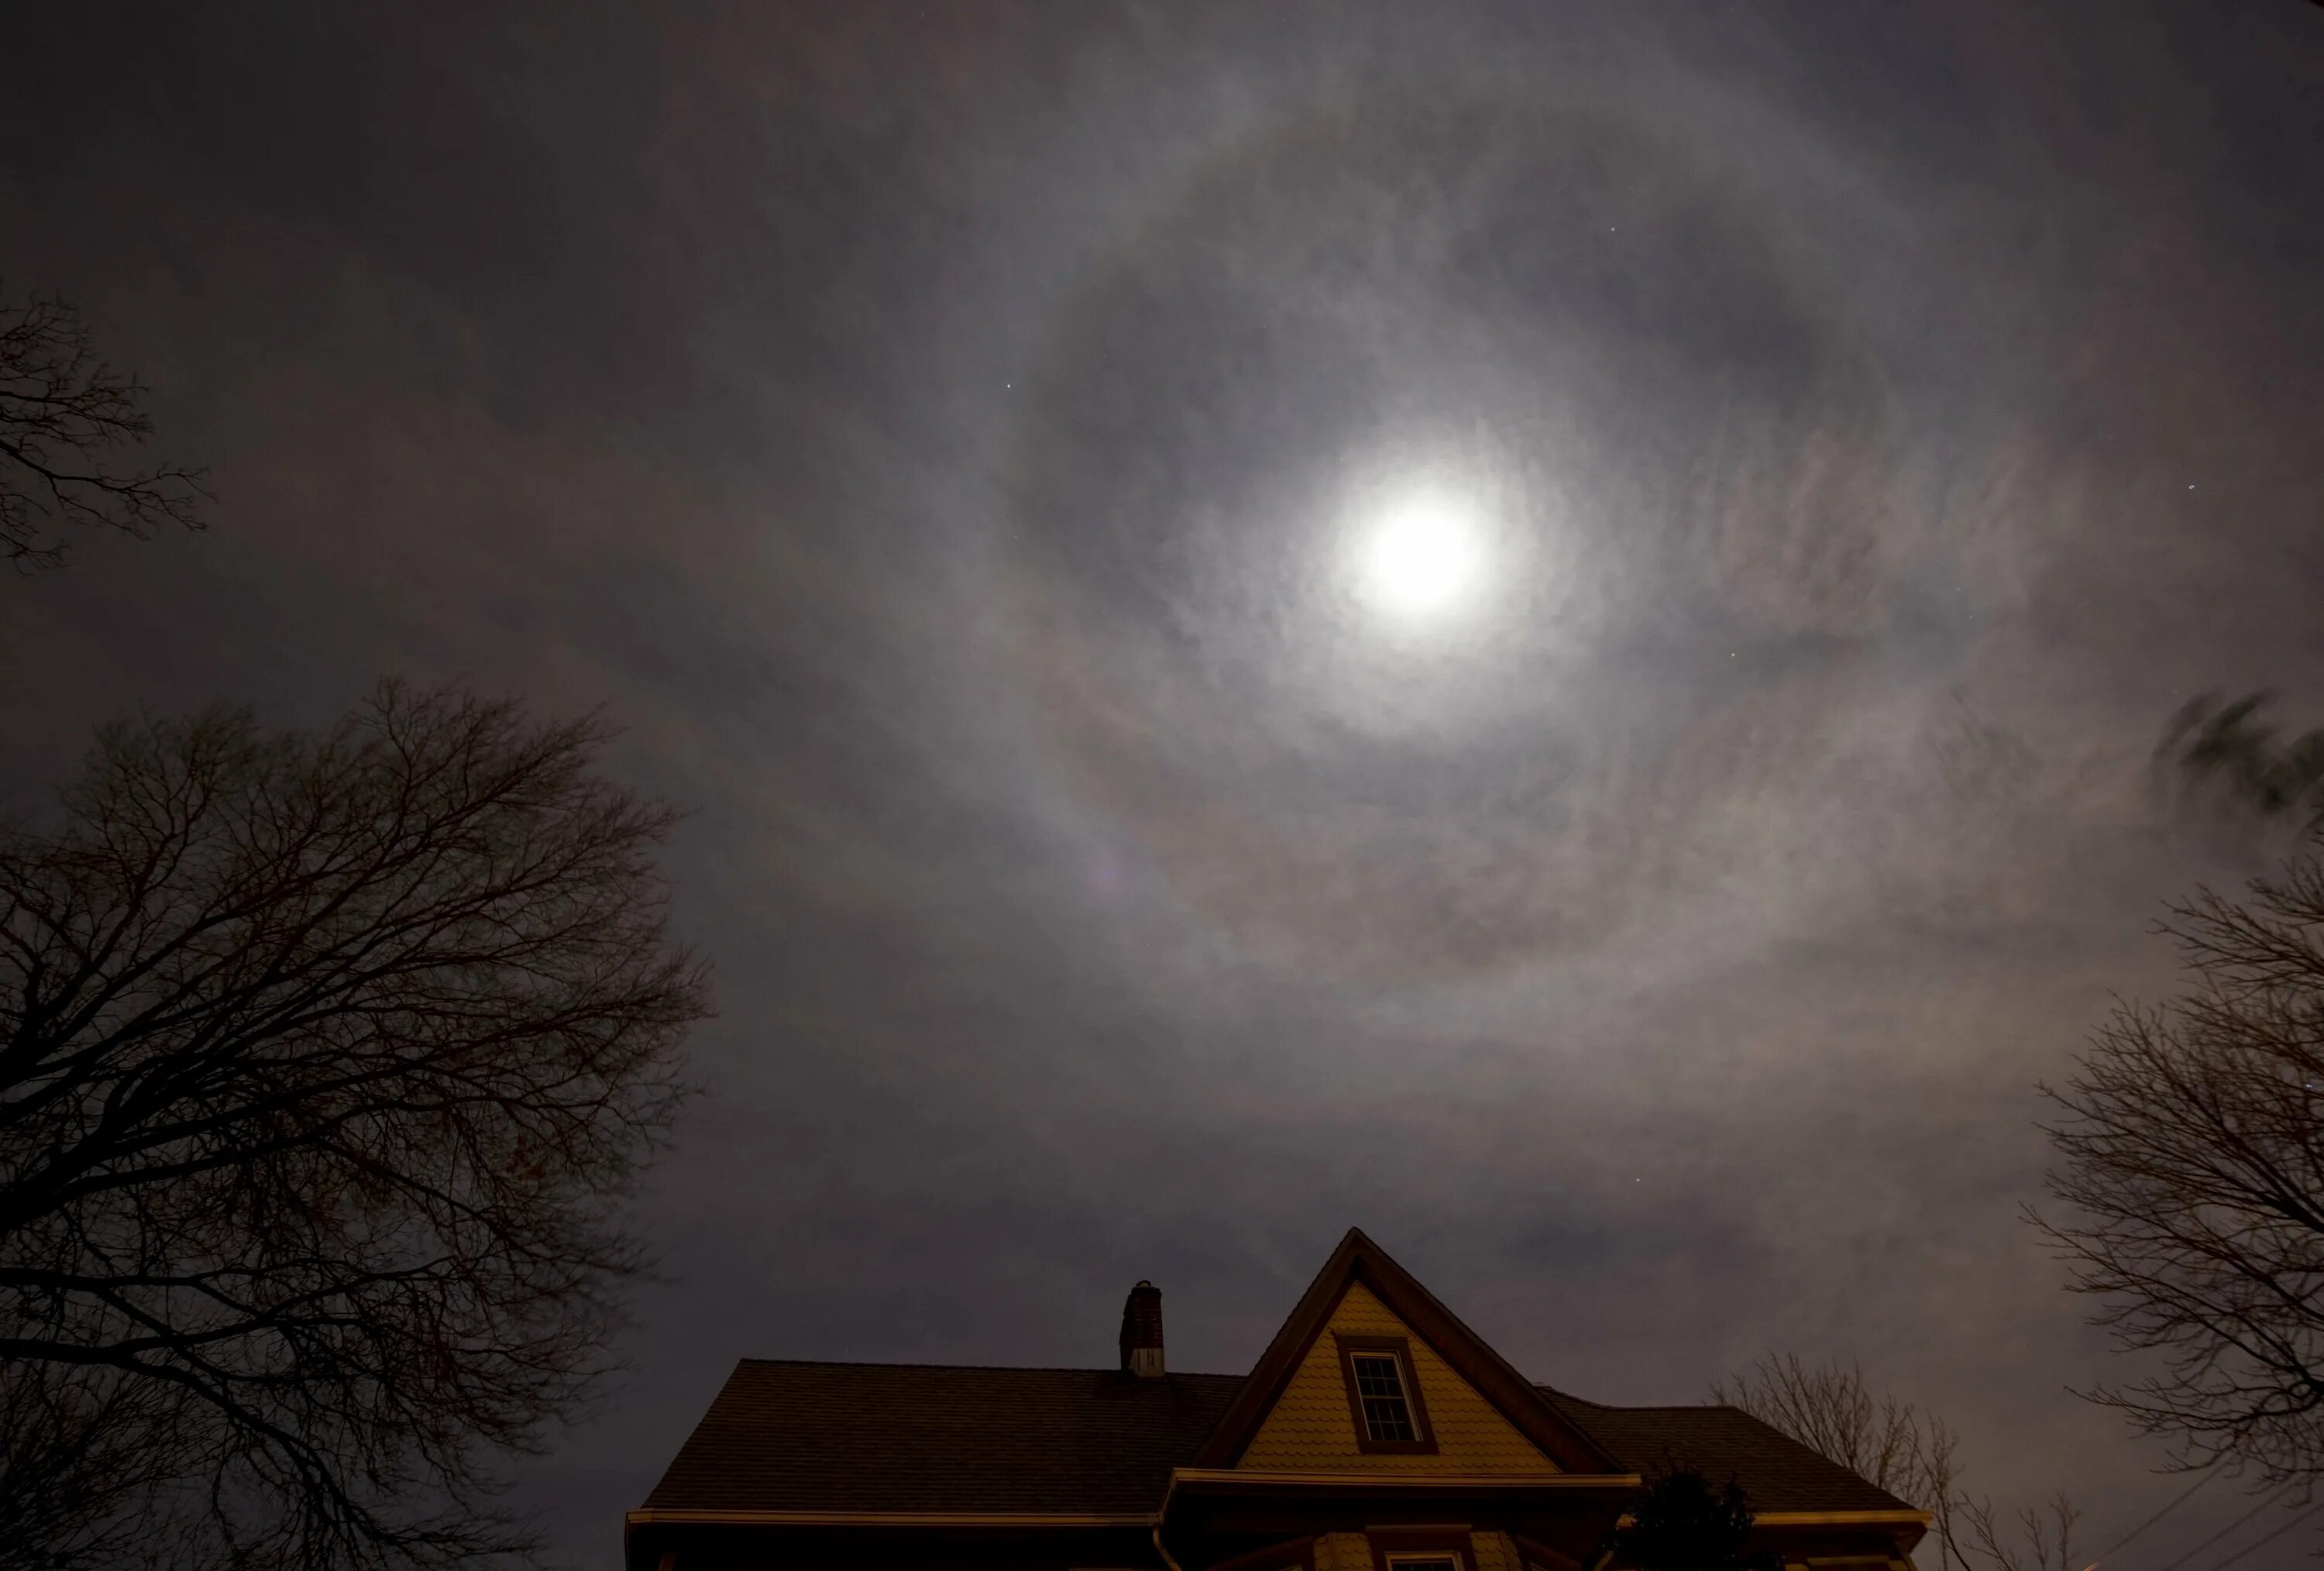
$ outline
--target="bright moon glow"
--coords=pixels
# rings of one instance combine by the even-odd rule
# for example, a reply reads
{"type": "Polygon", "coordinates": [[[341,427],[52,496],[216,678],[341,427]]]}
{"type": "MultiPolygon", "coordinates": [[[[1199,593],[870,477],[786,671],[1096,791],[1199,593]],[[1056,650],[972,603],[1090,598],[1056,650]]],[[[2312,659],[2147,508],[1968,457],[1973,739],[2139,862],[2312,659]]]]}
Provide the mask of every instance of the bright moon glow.
{"type": "Polygon", "coordinates": [[[1487,555],[1484,531],[1474,509],[1450,494],[1434,489],[1397,494],[1367,524],[1358,543],[1355,563],[1361,597],[1377,610],[1409,624],[1438,623],[1475,599],[1484,582],[1487,555]]]}

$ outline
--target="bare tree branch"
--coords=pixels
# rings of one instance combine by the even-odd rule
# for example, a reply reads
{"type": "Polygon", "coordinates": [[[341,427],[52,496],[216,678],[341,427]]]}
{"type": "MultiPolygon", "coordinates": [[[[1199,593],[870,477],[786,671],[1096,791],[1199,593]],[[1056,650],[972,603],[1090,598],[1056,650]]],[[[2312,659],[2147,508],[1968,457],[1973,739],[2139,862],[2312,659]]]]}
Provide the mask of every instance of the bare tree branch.
{"type": "Polygon", "coordinates": [[[142,538],[164,523],[200,529],[208,472],[164,463],[143,467],[120,467],[108,460],[119,449],[143,445],[153,430],[143,405],[146,388],[96,356],[88,326],[78,311],[60,300],[34,296],[18,304],[0,300],[0,558],[25,570],[58,565],[69,556],[69,542],[60,530],[83,524],[116,529],[142,538]]]}
{"type": "Polygon", "coordinates": [[[1828,1363],[1810,1365],[1794,1353],[1764,1356],[1753,1369],[1711,1387],[1711,1400],[1738,1408],[1916,1507],[1936,1512],[1952,1492],[1957,1437],[1941,1419],[1886,1394],[1875,1395],[1858,1368],[1828,1363]]]}
{"type": "Polygon", "coordinates": [[[2070,1563],[2072,1529],[2082,1514],[2061,1491],[2049,1500],[2046,1511],[2023,1509],[2013,1524],[1997,1524],[1990,1500],[1962,1495],[1958,1503],[1959,1515],[1966,1525],[1965,1540],[1970,1552],[1998,1571],[2077,1571],[2070,1563]]]}
{"type": "Polygon", "coordinates": [[[493,1507],[495,1456],[527,1449],[601,1369],[615,1288],[638,1264],[617,1214],[627,1182],[664,1144],[678,1097],[678,1046],[707,997],[702,966],[669,941],[651,853],[672,818],[589,772],[604,735],[595,722],[530,725],[512,706],[390,687],[327,734],[268,735],[240,712],[106,730],[52,828],[0,830],[0,1566],[437,1566],[525,1547],[526,1536],[493,1507]],[[54,1509],[14,1506],[30,1490],[54,1509]]]}
{"type": "Polygon", "coordinates": [[[2139,1429],[2174,1440],[2186,1466],[2224,1461],[2256,1466],[2262,1482],[2311,1484],[2324,1474],[2324,838],[2312,837],[2277,879],[2256,881],[2240,903],[2205,891],[2174,910],[2162,930],[2178,941],[2191,985],[2163,1005],[2119,1004],[2063,1086],[2043,1088],[2057,1114],[2046,1127],[2056,1156],[2048,1187],[2070,1213],[2030,1217],[2072,1270],[2074,1289],[2101,1300],[2094,1323],[2111,1328],[2121,1347],[2160,1355],[2163,1372],[2146,1381],[2085,1394],[2121,1409],[2139,1429]]]}
{"type": "Polygon", "coordinates": [[[2046,1514],[2024,1510],[2014,1524],[1997,1523],[1992,1502],[1961,1491],[1957,1434],[1938,1416],[1888,1394],[1873,1392],[1858,1367],[1807,1363],[1794,1354],[1764,1356],[1752,1370],[1711,1388],[1711,1400],[1735,1406],[1931,1515],[1942,1564],[1968,1570],[1973,1559],[1994,1571],[2078,1571],[2066,1564],[2079,1511],[2062,1492],[2052,1496],[2046,1514]]]}

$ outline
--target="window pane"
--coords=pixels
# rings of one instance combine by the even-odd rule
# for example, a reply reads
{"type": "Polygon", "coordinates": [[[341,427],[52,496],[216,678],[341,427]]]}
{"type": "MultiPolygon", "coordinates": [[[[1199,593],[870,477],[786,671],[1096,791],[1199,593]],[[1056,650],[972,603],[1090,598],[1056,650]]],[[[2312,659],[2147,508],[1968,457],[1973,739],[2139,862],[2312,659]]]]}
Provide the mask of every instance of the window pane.
{"type": "Polygon", "coordinates": [[[1353,1372],[1369,1438],[1377,1441],[1411,1441],[1416,1438],[1402,1382],[1399,1361],[1392,1354],[1357,1354],[1352,1357],[1353,1372]]]}

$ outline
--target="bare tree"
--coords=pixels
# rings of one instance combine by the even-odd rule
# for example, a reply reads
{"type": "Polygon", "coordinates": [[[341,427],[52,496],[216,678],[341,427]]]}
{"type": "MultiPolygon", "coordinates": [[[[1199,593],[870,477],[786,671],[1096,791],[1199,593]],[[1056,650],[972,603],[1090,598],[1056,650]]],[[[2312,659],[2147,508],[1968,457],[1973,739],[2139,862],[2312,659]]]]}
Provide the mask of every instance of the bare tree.
{"type": "Polygon", "coordinates": [[[29,1360],[0,1362],[0,1566],[124,1566],[167,1562],[169,1512],[142,1510],[174,1486],[169,1458],[180,1448],[184,1436],[172,1434],[172,1419],[184,1416],[181,1394],[153,1382],[135,1381],[120,1371],[29,1360]]]}
{"type": "Polygon", "coordinates": [[[1973,1557],[1992,1571],[2073,1571],[2063,1565],[2079,1513],[2063,1492],[2052,1497],[2047,1516],[2029,1511],[2018,1515],[2024,1543],[1998,1525],[1992,1502],[1961,1491],[1958,1436],[1940,1416],[1869,1387],[1859,1368],[1830,1363],[1811,1365],[1794,1354],[1764,1356],[1752,1370],[1711,1387],[1711,1400],[1732,1404],[1930,1515],[1943,1563],[1968,1568],[1973,1557]]]}
{"type": "Polygon", "coordinates": [[[0,829],[0,1566],[422,1566],[523,1547],[522,1527],[494,1508],[495,1457],[529,1447],[602,1369],[615,1289],[639,1261],[619,1217],[624,1185],[665,1141],[679,1095],[678,1047],[707,997],[702,966],[669,941],[652,851],[672,818],[592,773],[604,735],[595,723],[530,724],[512,706],[390,687],[324,734],[269,734],[235,711],[108,728],[50,823],[0,829]]]}
{"type": "Polygon", "coordinates": [[[2078,1571],[2071,1563],[2072,1530],[2081,1514],[2063,1491],[2053,1494],[2043,1511],[2023,1509],[2010,1528],[1998,1524],[1990,1501],[1960,1500],[1960,1511],[1970,1551],[1997,1571],[2078,1571]]]}
{"type": "Polygon", "coordinates": [[[25,569],[53,566],[65,559],[70,546],[60,529],[86,525],[109,527],[143,537],[164,523],[201,528],[200,504],[208,498],[205,471],[170,465],[120,467],[110,455],[145,443],[153,430],[143,407],[145,386],[95,356],[88,328],[78,311],[60,300],[34,296],[18,304],[0,300],[0,558],[25,569]]]}
{"type": "Polygon", "coordinates": [[[1936,1511],[1951,1495],[1957,1474],[1957,1437],[1939,1416],[1870,1390],[1859,1369],[1830,1363],[1809,1365],[1793,1353],[1762,1357],[1753,1370],[1711,1387],[1711,1400],[1733,1405],[1918,1508],[1936,1511]]]}
{"type": "Polygon", "coordinates": [[[2324,835],[2314,835],[2276,878],[2255,881],[2240,902],[2205,890],[2172,910],[2159,930],[2175,939],[2190,975],[2187,992],[2161,1004],[2120,1003],[2062,1086],[2043,1089],[2055,1109],[2050,1189],[2070,1211],[2031,1218],[2072,1270],[2074,1288],[2102,1301],[2095,1322],[2111,1328],[2121,1347],[2159,1355],[2161,1373],[2127,1386],[2085,1393],[2122,1410],[2140,1430],[2172,1438],[2189,1466],[2222,1460],[2257,1468],[2261,1482],[2312,1484],[2324,1475],[2324,835]]]}

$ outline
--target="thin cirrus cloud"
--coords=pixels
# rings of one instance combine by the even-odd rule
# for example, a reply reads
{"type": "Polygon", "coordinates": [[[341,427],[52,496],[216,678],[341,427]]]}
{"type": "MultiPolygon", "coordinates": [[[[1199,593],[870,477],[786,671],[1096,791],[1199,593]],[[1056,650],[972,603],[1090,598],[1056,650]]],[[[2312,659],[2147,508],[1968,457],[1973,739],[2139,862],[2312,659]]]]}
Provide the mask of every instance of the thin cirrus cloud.
{"type": "Polygon", "coordinates": [[[30,793],[105,713],[233,697],[289,719],[325,716],[382,670],[473,681],[562,711],[602,703],[626,729],[615,767],[691,809],[672,853],[683,924],[720,966],[722,1017],[697,1041],[705,1094],[641,1207],[664,1262],[625,1348],[635,1374],[523,1481],[573,1558],[595,1562],[733,1358],[746,1354],[1102,1363],[1121,1287],[1149,1275],[1169,1292],[1173,1363],[1241,1368],[1341,1229],[1366,1225],[1535,1374],[1608,1400],[1683,1400],[1767,1345],[1854,1357],[1950,1412],[1985,1479],[2053,1479],[2133,1521],[2153,1456],[2024,1370],[2086,1379],[2104,1358],[2014,1221],[2043,1159],[2029,1095],[2116,990],[2168,981],[2143,921],[2171,892],[2241,867],[2158,812],[2144,768],[2161,722],[2192,690],[2299,683],[2319,665],[2307,596],[2324,313],[2293,263],[2324,240],[2295,82],[2322,48],[2299,6],[2209,26],[2171,8],[2109,8],[2106,29],[2006,8],[1665,19],[1620,6],[962,7],[904,26],[871,7],[408,26],[302,9],[42,19],[25,55],[56,63],[0,109],[21,160],[0,178],[0,272],[80,297],[119,361],[150,369],[164,436],[212,460],[226,503],[207,536],[93,546],[70,571],[11,585],[0,650],[53,674],[1,693],[12,794],[30,793]],[[1375,497],[1460,496],[1476,529],[1467,610],[1424,627],[1384,615],[1348,572],[1375,497]]]}

